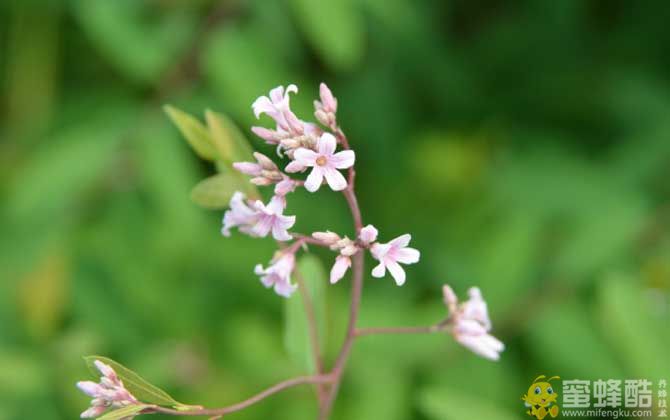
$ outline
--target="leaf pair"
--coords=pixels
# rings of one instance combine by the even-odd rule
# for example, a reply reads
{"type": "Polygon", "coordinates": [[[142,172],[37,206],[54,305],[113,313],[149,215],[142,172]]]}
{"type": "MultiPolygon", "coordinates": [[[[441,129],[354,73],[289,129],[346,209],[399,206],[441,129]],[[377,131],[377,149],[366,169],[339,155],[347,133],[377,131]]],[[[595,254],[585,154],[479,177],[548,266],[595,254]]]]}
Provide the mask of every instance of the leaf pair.
{"type": "Polygon", "coordinates": [[[193,201],[203,207],[211,209],[218,209],[225,208],[235,191],[241,191],[251,198],[261,197],[254,185],[248,182],[246,178],[233,169],[232,163],[242,161],[253,161],[253,151],[248,141],[231,119],[226,116],[209,110],[205,111],[206,126],[194,117],[172,106],[166,105],[165,111],[179,130],[196,154],[203,159],[215,162],[220,173],[203,180],[194,187],[191,193],[191,197],[193,201]]]}

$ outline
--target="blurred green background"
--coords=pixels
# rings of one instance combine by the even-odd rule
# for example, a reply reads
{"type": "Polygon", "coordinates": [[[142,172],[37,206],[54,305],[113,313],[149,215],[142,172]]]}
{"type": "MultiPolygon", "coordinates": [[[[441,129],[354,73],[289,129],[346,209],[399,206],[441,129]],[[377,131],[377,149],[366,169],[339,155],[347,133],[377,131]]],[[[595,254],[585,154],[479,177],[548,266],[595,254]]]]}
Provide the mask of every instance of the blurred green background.
{"type": "MultiPolygon", "coordinates": [[[[268,263],[274,248],[273,241],[219,236],[221,211],[205,211],[189,200],[190,188],[215,170],[195,156],[160,108],[169,102],[202,118],[206,107],[229,114],[246,133],[254,121],[249,104],[277,84],[297,83],[302,91],[291,100],[298,116],[308,120],[320,80],[328,83],[340,101],[339,119],[357,153],[358,189],[365,222],[377,225],[384,241],[409,231],[422,262],[408,268],[408,283],[400,289],[389,279],[366,278],[361,325],[424,325],[443,317],[440,286],[448,281],[461,296],[470,285],[479,285],[490,304],[495,333],[509,346],[499,364],[483,360],[456,345],[449,336],[369,337],[357,343],[335,412],[335,419],[524,419],[521,396],[538,374],[584,379],[668,377],[670,255],[670,5],[666,2],[594,1],[231,0],[79,0],[65,1],[9,0],[0,4],[0,274],[0,419],[73,419],[89,404],[73,385],[87,374],[81,355],[102,353],[120,361],[188,403],[224,406],[303,370],[288,357],[283,345],[284,300],[262,287],[253,272],[255,263],[268,263]]],[[[348,210],[340,195],[323,189],[317,199],[303,191],[290,196],[287,214],[298,214],[298,231],[331,230],[351,234],[348,210]]],[[[303,386],[233,416],[237,419],[306,419],[315,417],[314,390],[303,386]]],[[[346,324],[349,278],[326,288],[328,358],[336,353],[346,324]]],[[[255,147],[271,156],[273,149],[249,134],[255,147]]],[[[334,256],[316,251],[328,266],[334,256]]]]}

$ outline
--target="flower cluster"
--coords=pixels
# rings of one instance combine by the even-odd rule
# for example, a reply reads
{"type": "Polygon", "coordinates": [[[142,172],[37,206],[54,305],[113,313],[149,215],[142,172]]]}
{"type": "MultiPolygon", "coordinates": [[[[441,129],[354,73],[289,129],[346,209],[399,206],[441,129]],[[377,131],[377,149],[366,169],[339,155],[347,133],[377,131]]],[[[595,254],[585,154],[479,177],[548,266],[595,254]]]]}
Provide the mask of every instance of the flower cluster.
{"type": "MultiPolygon", "coordinates": [[[[97,360],[93,363],[102,376],[99,383],[88,381],[82,381],[77,383],[77,387],[83,392],[92,398],[91,405],[88,409],[81,414],[81,418],[94,418],[101,415],[110,408],[114,409],[132,405],[138,404],[138,400],[125,388],[123,383],[118,377],[113,368],[97,360]]],[[[131,416],[120,420],[132,420],[131,416]]]]}
{"type": "Polygon", "coordinates": [[[483,298],[479,288],[473,287],[468,290],[468,300],[459,304],[458,300],[453,290],[448,285],[444,285],[443,290],[444,300],[449,311],[452,328],[452,333],[456,341],[473,352],[481,356],[491,360],[498,360],[502,351],[504,350],[504,344],[495,337],[489,334],[492,326],[488,313],[487,305],[483,298]]]}
{"type": "MultiPolygon", "coordinates": [[[[288,231],[295,223],[295,216],[287,216],[283,214],[287,204],[286,195],[301,186],[311,193],[318,191],[325,182],[333,191],[342,191],[348,188],[348,181],[340,171],[352,168],[355,162],[355,153],[341,137],[341,131],[337,125],[337,99],[323,82],[320,86],[320,100],[314,101],[315,117],[322,127],[300,120],[290,109],[290,94],[299,92],[297,86],[291,84],[287,87],[280,86],[271,90],[268,96],[261,96],[252,105],[253,112],[258,119],[263,113],[274,120],[275,128],[253,127],[252,131],[268,143],[277,146],[278,154],[289,159],[283,171],[268,157],[258,152],[254,153],[255,162],[235,162],[233,167],[244,174],[251,176],[251,182],[259,186],[275,185],[274,195],[266,206],[262,201],[248,201],[241,192],[236,192],[230,202],[230,209],[224,213],[222,234],[229,237],[231,228],[236,227],[241,232],[254,237],[265,237],[271,232],[276,241],[287,241],[293,238],[288,231]],[[309,173],[304,181],[291,178],[289,174],[303,173],[309,169],[309,173]],[[343,146],[345,150],[337,151],[338,144],[343,146]]],[[[366,248],[379,263],[371,273],[376,277],[384,277],[387,268],[399,286],[405,283],[405,273],[400,264],[415,264],[420,258],[420,252],[407,246],[412,236],[405,234],[387,243],[376,243],[378,232],[374,226],[369,225],[361,230],[356,241],[330,232],[316,232],[312,236],[320,244],[338,253],[330,274],[330,283],[335,283],[342,279],[352,264],[351,257],[366,248]]],[[[275,257],[267,269],[259,265],[254,270],[266,287],[273,287],[277,294],[288,297],[297,289],[289,280],[294,267],[296,247],[275,257]]]]}

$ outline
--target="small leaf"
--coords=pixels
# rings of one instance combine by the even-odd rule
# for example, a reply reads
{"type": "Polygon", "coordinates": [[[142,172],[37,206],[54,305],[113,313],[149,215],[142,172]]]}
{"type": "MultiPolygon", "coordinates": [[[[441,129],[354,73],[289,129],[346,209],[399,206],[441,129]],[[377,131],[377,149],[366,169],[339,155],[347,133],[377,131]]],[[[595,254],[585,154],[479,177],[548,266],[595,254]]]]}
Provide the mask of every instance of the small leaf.
{"type": "Polygon", "coordinates": [[[286,349],[291,359],[298,365],[305,368],[310,372],[315,373],[315,361],[313,357],[312,344],[306,310],[303,297],[303,291],[306,292],[313,308],[314,315],[316,322],[316,328],[319,334],[320,349],[324,349],[325,329],[325,286],[328,280],[327,273],[320,260],[312,255],[305,255],[298,263],[296,273],[294,273],[294,282],[300,281],[304,282],[302,289],[296,292],[291,298],[286,300],[285,307],[285,322],[284,341],[286,349]]]}
{"type": "Polygon", "coordinates": [[[247,193],[247,197],[252,199],[258,197],[254,185],[248,182],[238,175],[234,173],[220,173],[203,180],[196,185],[191,192],[191,199],[197,204],[205,208],[212,209],[222,209],[227,207],[231,198],[236,191],[241,191],[247,193]]]}
{"type": "MultiPolygon", "coordinates": [[[[94,355],[83,357],[87,365],[92,374],[96,377],[101,376],[93,363],[97,360],[111,366],[122,381],[125,387],[134,397],[143,402],[164,406],[170,406],[185,405],[180,403],[164,391],[148,382],[136,373],[122,365],[108,358],[94,355]]],[[[118,417],[109,417],[113,419],[118,417]]]]}
{"type": "Polygon", "coordinates": [[[221,158],[230,165],[232,162],[249,161],[253,161],[253,150],[249,142],[236,125],[229,117],[206,109],[205,116],[207,124],[210,131],[212,142],[221,158]]]}
{"type": "Polygon", "coordinates": [[[178,128],[182,134],[194,150],[198,156],[204,159],[212,161],[217,158],[217,152],[212,143],[212,137],[208,129],[199,121],[194,117],[170,105],[166,105],[164,108],[169,117],[178,128]]]}
{"type": "Polygon", "coordinates": [[[116,410],[110,411],[97,419],[100,420],[120,420],[125,418],[132,417],[138,414],[150,406],[144,405],[131,405],[116,410]]]}

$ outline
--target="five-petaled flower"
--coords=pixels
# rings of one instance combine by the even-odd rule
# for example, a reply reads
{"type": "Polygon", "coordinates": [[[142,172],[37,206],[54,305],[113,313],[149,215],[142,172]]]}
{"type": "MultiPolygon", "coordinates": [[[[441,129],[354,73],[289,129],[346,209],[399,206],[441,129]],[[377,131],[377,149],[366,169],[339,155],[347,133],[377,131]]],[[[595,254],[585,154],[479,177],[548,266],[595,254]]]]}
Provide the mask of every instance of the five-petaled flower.
{"type": "Polygon", "coordinates": [[[288,241],[293,237],[286,231],[295,224],[296,216],[287,216],[283,215],[285,201],[283,197],[279,196],[274,196],[267,205],[258,200],[254,203],[253,207],[257,210],[258,218],[251,229],[251,233],[255,236],[261,237],[265,237],[271,232],[275,240],[282,241],[288,241]]]}
{"type": "Polygon", "coordinates": [[[329,133],[323,133],[317,142],[316,151],[305,148],[298,148],[294,153],[294,161],[289,164],[286,168],[286,172],[295,172],[304,171],[308,166],[313,168],[306,180],[304,185],[307,190],[311,192],[315,192],[320,188],[324,177],[333,191],[341,191],[347,187],[347,181],[337,169],[346,169],[352,167],[355,161],[355,153],[351,150],[345,150],[334,154],[337,142],[334,136],[329,133]]]}
{"type": "Polygon", "coordinates": [[[406,264],[412,264],[418,262],[420,258],[420,252],[413,248],[407,247],[411,239],[411,234],[404,234],[385,244],[376,243],[372,244],[370,250],[374,258],[378,260],[379,264],[372,270],[372,276],[379,278],[384,277],[386,273],[387,268],[398,286],[404,285],[406,275],[404,270],[399,263],[406,264]]]}
{"type": "MultiPolygon", "coordinates": [[[[81,414],[81,418],[94,418],[101,415],[110,408],[118,408],[138,404],[138,400],[125,388],[123,383],[118,377],[113,368],[97,360],[93,363],[101,375],[100,383],[89,381],[82,381],[77,383],[77,387],[83,392],[92,398],[91,405],[88,409],[81,414]]],[[[129,420],[133,417],[125,417],[129,420]]]]}
{"type": "Polygon", "coordinates": [[[255,270],[256,275],[260,276],[262,284],[268,288],[273,287],[276,293],[281,296],[288,298],[297,289],[297,285],[291,283],[290,278],[295,266],[295,257],[293,253],[289,252],[277,256],[272,260],[270,265],[265,270],[261,264],[256,265],[255,270]]]}
{"type": "Polygon", "coordinates": [[[505,348],[503,343],[495,337],[489,334],[492,327],[489,317],[487,305],[483,298],[479,288],[473,287],[468,290],[469,299],[459,305],[457,297],[449,285],[443,287],[444,300],[449,310],[451,320],[453,324],[452,333],[456,341],[476,354],[491,360],[498,360],[501,353],[505,348]]]}

